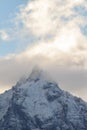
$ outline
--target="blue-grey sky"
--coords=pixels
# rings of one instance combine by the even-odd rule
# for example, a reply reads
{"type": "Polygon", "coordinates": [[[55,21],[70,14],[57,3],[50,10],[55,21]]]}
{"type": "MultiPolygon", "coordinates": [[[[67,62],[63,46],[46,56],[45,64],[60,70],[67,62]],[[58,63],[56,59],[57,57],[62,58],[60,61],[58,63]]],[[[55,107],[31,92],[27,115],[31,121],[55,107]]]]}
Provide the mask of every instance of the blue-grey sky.
{"type": "Polygon", "coordinates": [[[18,11],[18,7],[19,5],[24,3],[24,1],[22,0],[16,0],[14,1],[10,0],[6,1],[4,0],[0,0],[0,23],[4,23],[3,22],[5,23],[5,21],[9,20],[9,19],[12,15],[14,13],[17,11],[18,11]]]}
{"type": "MultiPolygon", "coordinates": [[[[0,29],[4,30],[8,30],[11,29],[12,26],[14,26],[14,24],[12,20],[12,18],[13,20],[15,16],[19,11],[19,6],[22,5],[26,4],[27,2],[27,0],[6,0],[8,1],[4,0],[0,0],[0,29]]],[[[1,56],[11,53],[15,53],[17,51],[18,45],[18,41],[14,39],[12,40],[7,41],[0,39],[0,56],[1,56]]]]}
{"type": "Polygon", "coordinates": [[[87,100],[87,93],[86,95],[87,87],[87,0],[31,0],[13,0],[15,1],[9,0],[0,0],[0,93],[7,89],[11,88],[11,86],[15,84],[21,77],[28,76],[30,72],[34,66],[38,65],[42,68],[48,71],[49,74],[59,83],[61,88],[70,91],[70,92],[87,100]]]}

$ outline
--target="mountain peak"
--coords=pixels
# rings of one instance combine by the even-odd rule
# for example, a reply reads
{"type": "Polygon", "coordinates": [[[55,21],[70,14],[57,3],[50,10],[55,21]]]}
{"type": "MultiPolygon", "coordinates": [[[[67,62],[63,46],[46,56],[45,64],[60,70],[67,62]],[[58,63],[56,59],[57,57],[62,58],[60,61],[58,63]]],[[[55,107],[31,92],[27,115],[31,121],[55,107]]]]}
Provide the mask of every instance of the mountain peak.
{"type": "Polygon", "coordinates": [[[32,71],[29,77],[31,79],[35,79],[40,78],[44,75],[44,71],[40,68],[36,66],[32,69],[32,71]]]}
{"type": "Polygon", "coordinates": [[[27,82],[36,81],[40,80],[42,82],[46,82],[44,81],[49,82],[55,83],[55,82],[49,75],[46,71],[37,66],[35,66],[32,70],[28,78],[24,77],[23,77],[17,82],[16,86],[20,86],[26,84],[27,82]]]}
{"type": "Polygon", "coordinates": [[[45,72],[41,69],[37,67],[35,67],[32,71],[29,78],[22,81],[21,84],[17,84],[14,88],[0,96],[0,129],[5,130],[87,130],[87,103],[86,103],[82,100],[79,98],[75,97],[68,93],[60,89],[56,83],[52,82],[52,80],[48,80],[48,78],[47,73],[43,73],[45,72]]]}
{"type": "Polygon", "coordinates": [[[50,81],[54,81],[52,79],[45,70],[40,68],[41,67],[35,66],[32,70],[32,71],[29,77],[30,80],[41,80],[39,79],[50,81]]]}

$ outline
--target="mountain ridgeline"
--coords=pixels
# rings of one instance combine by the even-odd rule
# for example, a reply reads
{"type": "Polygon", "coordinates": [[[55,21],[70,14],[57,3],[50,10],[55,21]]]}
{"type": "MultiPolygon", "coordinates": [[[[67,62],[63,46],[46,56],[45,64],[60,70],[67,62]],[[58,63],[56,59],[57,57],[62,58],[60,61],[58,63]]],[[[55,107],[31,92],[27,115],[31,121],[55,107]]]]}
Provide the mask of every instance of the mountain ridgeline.
{"type": "Polygon", "coordinates": [[[53,81],[49,79],[44,72],[38,69],[34,69],[33,71],[27,79],[20,81],[11,89],[0,95],[0,130],[87,130],[87,103],[82,100],[81,99],[71,95],[71,94],[60,89],[58,85],[53,81]]]}

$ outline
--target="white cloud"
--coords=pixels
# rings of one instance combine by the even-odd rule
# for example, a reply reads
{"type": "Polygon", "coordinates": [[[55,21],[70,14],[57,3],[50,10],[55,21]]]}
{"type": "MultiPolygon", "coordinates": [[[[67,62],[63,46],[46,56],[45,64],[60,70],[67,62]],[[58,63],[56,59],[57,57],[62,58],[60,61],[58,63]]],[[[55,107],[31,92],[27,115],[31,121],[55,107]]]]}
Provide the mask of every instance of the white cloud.
{"type": "MultiPolygon", "coordinates": [[[[16,15],[16,16],[13,20],[14,28],[9,29],[7,32],[9,32],[10,37],[11,41],[13,39],[22,39],[22,42],[24,39],[28,39],[29,41],[29,37],[33,37],[33,39],[35,38],[47,40],[56,37],[54,36],[59,37],[61,31],[66,27],[67,30],[70,30],[72,25],[72,29],[76,27],[76,28],[83,24],[86,25],[86,20],[84,20],[84,17],[76,12],[74,9],[74,7],[80,6],[84,6],[82,7],[85,8],[87,4],[87,1],[85,0],[51,0],[53,1],[47,0],[29,0],[26,5],[22,6],[20,6],[19,11],[16,15]]],[[[8,34],[5,31],[5,36],[3,36],[3,38],[7,38],[6,34],[8,34]]]]}
{"type": "Polygon", "coordinates": [[[4,41],[6,41],[10,38],[9,37],[8,33],[4,30],[0,30],[0,39],[4,41]]]}
{"type": "Polygon", "coordinates": [[[53,36],[57,33],[60,32],[61,28],[65,27],[67,25],[71,23],[72,25],[75,24],[79,24],[77,25],[84,23],[82,22],[86,23],[85,22],[81,15],[77,15],[73,8],[76,6],[80,6],[84,5],[84,8],[87,3],[85,0],[62,0],[51,0],[53,1],[47,0],[43,0],[45,1],[40,0],[36,0],[32,1],[29,1],[27,5],[23,7],[20,8],[20,12],[17,16],[19,24],[21,22],[25,28],[29,29],[35,36],[43,37],[41,38],[54,35],[53,36]],[[70,20],[66,22],[61,18],[65,18],[70,20]]]}

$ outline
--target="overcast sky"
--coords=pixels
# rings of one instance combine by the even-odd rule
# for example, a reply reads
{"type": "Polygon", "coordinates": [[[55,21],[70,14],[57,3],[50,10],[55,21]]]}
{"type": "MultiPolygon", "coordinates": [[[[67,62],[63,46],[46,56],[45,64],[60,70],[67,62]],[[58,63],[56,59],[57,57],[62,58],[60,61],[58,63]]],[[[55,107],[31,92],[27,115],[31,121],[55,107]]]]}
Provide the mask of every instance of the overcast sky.
{"type": "Polygon", "coordinates": [[[21,78],[25,76],[27,77],[30,73],[33,67],[37,65],[46,70],[51,76],[55,81],[57,81],[61,88],[70,92],[87,100],[87,93],[86,95],[87,89],[87,0],[30,0],[14,0],[16,1],[8,0],[0,0],[0,93],[10,88],[21,78]]]}

